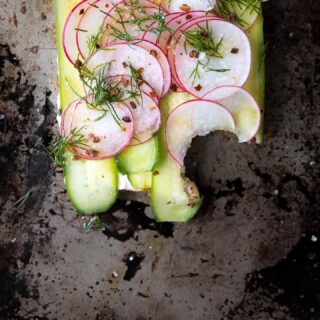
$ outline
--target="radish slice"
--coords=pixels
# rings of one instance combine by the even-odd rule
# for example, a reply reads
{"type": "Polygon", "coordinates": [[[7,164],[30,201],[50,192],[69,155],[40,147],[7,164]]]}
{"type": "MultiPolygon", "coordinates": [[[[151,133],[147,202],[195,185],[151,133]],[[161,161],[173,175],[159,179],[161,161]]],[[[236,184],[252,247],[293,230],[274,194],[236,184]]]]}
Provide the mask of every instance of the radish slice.
{"type": "MultiPolygon", "coordinates": [[[[139,96],[134,99],[127,99],[124,101],[128,107],[129,107],[134,118],[134,122],[133,137],[129,145],[137,145],[145,142],[152,138],[156,134],[159,129],[161,121],[161,115],[159,105],[159,100],[149,93],[153,91],[147,83],[143,82],[139,87],[139,96]]],[[[131,90],[130,76],[124,75],[109,77],[108,79],[114,80],[117,85],[119,82],[118,89],[121,90],[131,90]]]]}
{"type": "Polygon", "coordinates": [[[136,38],[142,38],[146,31],[150,29],[150,25],[152,24],[154,20],[151,16],[165,17],[165,13],[161,8],[154,5],[150,6],[140,7],[134,10],[132,6],[127,6],[123,3],[120,3],[111,10],[104,23],[107,33],[104,42],[105,45],[109,45],[121,42],[125,40],[129,41],[136,38]],[[146,20],[139,24],[135,21],[131,23],[129,22],[138,18],[146,20]]]}
{"type": "Polygon", "coordinates": [[[141,100],[138,105],[137,101],[131,101],[129,105],[134,117],[134,135],[129,145],[137,145],[145,142],[152,138],[156,134],[160,127],[161,121],[161,115],[159,107],[152,98],[145,93],[146,92],[141,92],[141,100]]]}
{"type": "Polygon", "coordinates": [[[95,2],[93,6],[89,6],[81,17],[76,34],[77,45],[79,52],[84,59],[88,57],[89,51],[88,44],[88,40],[93,36],[98,34],[103,26],[105,20],[106,14],[102,12],[109,12],[113,6],[117,1],[116,1],[111,4],[110,0],[100,0],[95,2]]]}
{"type": "Polygon", "coordinates": [[[137,39],[134,41],[137,41],[137,45],[145,49],[146,50],[157,59],[161,66],[163,71],[164,81],[164,87],[162,95],[164,95],[169,91],[171,84],[171,71],[169,62],[165,54],[162,49],[153,43],[149,41],[137,39]]]}
{"type": "Polygon", "coordinates": [[[180,36],[179,40],[173,49],[174,61],[174,67],[179,81],[187,91],[197,97],[202,97],[215,88],[224,85],[229,85],[242,86],[247,79],[250,71],[251,61],[251,50],[249,41],[245,33],[239,28],[231,23],[220,20],[213,19],[209,19],[191,26],[184,30],[188,31],[196,31],[201,28],[212,33],[212,37],[215,45],[222,41],[218,52],[223,57],[208,56],[203,52],[197,52],[194,47],[187,43],[184,35],[180,36]],[[193,53],[199,55],[194,57],[193,53]]]}
{"type": "Polygon", "coordinates": [[[168,116],[166,124],[166,141],[169,153],[178,164],[182,166],[185,156],[193,138],[197,136],[203,136],[213,131],[220,130],[232,132],[235,132],[235,122],[231,113],[224,107],[214,102],[206,100],[190,100],[176,107],[168,116]]]}
{"type": "Polygon", "coordinates": [[[188,0],[190,1],[182,0],[171,0],[166,2],[168,4],[167,8],[169,12],[176,12],[180,11],[185,12],[189,12],[193,10],[201,10],[208,11],[213,9],[216,3],[216,0],[202,1],[204,0],[188,0]]]}
{"type": "MultiPolygon", "coordinates": [[[[84,0],[74,7],[67,18],[63,31],[63,46],[66,56],[71,63],[74,64],[78,57],[79,53],[77,45],[76,30],[83,15],[88,9],[90,7],[89,0],[84,0]]],[[[97,1],[94,1],[92,4],[94,5],[97,1]]]]}
{"type": "Polygon", "coordinates": [[[60,130],[60,134],[63,136],[67,136],[69,135],[71,130],[71,126],[74,114],[74,111],[78,104],[82,102],[80,101],[82,100],[78,99],[74,101],[64,110],[64,111],[61,118],[60,130]]]}
{"type": "Polygon", "coordinates": [[[91,70],[97,70],[107,63],[111,63],[110,68],[108,68],[106,76],[118,75],[120,74],[131,75],[129,65],[130,63],[136,70],[140,70],[142,78],[153,88],[158,96],[161,97],[164,92],[164,74],[161,66],[158,60],[146,50],[140,46],[133,44],[121,43],[113,45],[107,47],[94,53],[88,61],[86,66],[91,70]]]}
{"type": "Polygon", "coordinates": [[[209,14],[205,11],[197,10],[199,11],[194,11],[186,13],[178,12],[169,14],[166,18],[166,27],[169,29],[162,32],[159,40],[154,34],[148,33],[145,34],[144,39],[148,40],[157,44],[166,52],[170,46],[171,39],[175,38],[174,34],[184,26],[187,22],[191,22],[196,18],[200,18],[214,17],[220,19],[216,16],[209,14]]]}
{"type": "Polygon", "coordinates": [[[173,50],[171,50],[171,47],[175,47],[175,43],[177,38],[179,38],[181,30],[185,30],[197,23],[200,23],[204,21],[213,20],[222,20],[216,16],[210,15],[211,16],[206,16],[204,11],[195,11],[190,13],[190,20],[186,19],[187,14],[183,14],[182,16],[177,19],[172,20],[172,23],[176,24],[179,23],[179,27],[175,31],[174,33],[170,33],[168,38],[165,34],[161,41],[166,41],[165,46],[167,53],[168,60],[171,67],[171,70],[173,81],[178,87],[185,90],[183,84],[181,83],[176,71],[175,64],[175,59],[173,54],[173,50]]]}
{"type": "Polygon", "coordinates": [[[118,91],[123,93],[123,101],[130,109],[134,119],[133,137],[129,145],[137,145],[145,142],[154,136],[159,129],[161,121],[161,115],[159,107],[159,100],[155,94],[153,89],[145,82],[142,81],[137,88],[135,83],[131,84],[131,77],[127,75],[121,75],[117,76],[112,76],[108,77],[109,83],[113,88],[116,87],[118,91]],[[140,95],[132,99],[129,95],[129,91],[134,91],[140,95]]]}
{"type": "MultiPolygon", "coordinates": [[[[115,103],[113,104],[112,109],[107,106],[102,106],[100,107],[108,111],[106,113],[89,108],[84,100],[75,107],[71,130],[79,131],[84,136],[85,140],[84,139],[85,146],[79,146],[75,147],[75,152],[83,158],[90,159],[102,159],[112,157],[121,152],[130,142],[133,132],[133,117],[131,111],[125,104],[115,103]]],[[[90,96],[86,99],[90,100],[90,96]]]]}
{"type": "Polygon", "coordinates": [[[236,122],[236,132],[239,142],[241,143],[250,141],[257,133],[259,129],[261,121],[261,112],[259,106],[256,101],[250,93],[242,88],[238,87],[228,86],[224,86],[215,89],[208,93],[204,98],[209,100],[213,100],[218,102],[231,112],[236,122]]]}
{"type": "MultiPolygon", "coordinates": [[[[169,28],[171,28],[170,29],[161,33],[160,38],[161,39],[165,34],[167,39],[171,33],[172,29],[173,30],[170,25],[169,25],[171,21],[185,14],[181,12],[176,12],[174,13],[170,13],[165,16],[165,26],[169,28]]],[[[166,42],[164,41],[159,41],[158,37],[155,33],[149,32],[146,31],[143,36],[142,38],[146,40],[150,41],[157,44],[164,43],[166,42]]],[[[151,24],[151,27],[154,27],[156,25],[156,21],[151,24]]],[[[164,49],[163,46],[162,49],[164,49]]]]}

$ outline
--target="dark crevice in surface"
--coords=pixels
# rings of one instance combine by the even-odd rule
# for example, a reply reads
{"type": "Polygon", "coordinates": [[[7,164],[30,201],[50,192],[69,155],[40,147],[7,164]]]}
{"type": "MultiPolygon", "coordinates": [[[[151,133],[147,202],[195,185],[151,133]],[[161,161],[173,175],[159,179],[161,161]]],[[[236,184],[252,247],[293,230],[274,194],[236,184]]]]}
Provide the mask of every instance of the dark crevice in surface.
{"type": "Polygon", "coordinates": [[[127,268],[127,269],[124,275],[124,280],[129,281],[133,279],[138,271],[139,270],[141,269],[141,263],[145,257],[143,254],[139,254],[135,252],[131,252],[125,257],[124,262],[127,268]]]}
{"type": "Polygon", "coordinates": [[[166,238],[173,237],[174,227],[172,223],[156,223],[154,219],[148,217],[145,212],[147,205],[139,202],[131,201],[129,202],[121,200],[118,200],[112,209],[107,213],[101,215],[101,219],[106,225],[106,229],[103,233],[108,236],[116,239],[120,241],[127,241],[131,239],[137,240],[135,233],[140,230],[151,230],[157,232],[159,236],[162,236],[166,238]],[[119,212],[120,210],[123,214],[119,216],[119,212]]]}

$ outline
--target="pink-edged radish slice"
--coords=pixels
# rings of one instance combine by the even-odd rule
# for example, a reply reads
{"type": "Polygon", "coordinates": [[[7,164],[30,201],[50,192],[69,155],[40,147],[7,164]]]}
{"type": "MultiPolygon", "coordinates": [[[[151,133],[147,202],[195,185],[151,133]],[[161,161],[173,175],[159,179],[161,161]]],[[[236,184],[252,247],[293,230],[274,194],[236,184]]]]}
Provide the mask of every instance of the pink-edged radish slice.
{"type": "Polygon", "coordinates": [[[123,3],[120,3],[111,10],[104,23],[106,30],[106,36],[104,41],[104,45],[109,45],[121,42],[125,40],[128,41],[132,39],[138,38],[142,38],[147,30],[149,30],[151,24],[154,20],[153,16],[158,19],[165,18],[165,12],[159,7],[153,6],[149,7],[145,6],[134,10],[132,6],[127,6],[123,3]],[[140,19],[145,21],[138,23],[136,19],[140,19]]]}
{"type": "MultiPolygon", "coordinates": [[[[154,95],[154,91],[145,81],[139,84],[138,92],[140,96],[139,96],[134,99],[133,98],[124,100],[126,104],[130,109],[134,118],[134,127],[133,136],[131,140],[130,145],[136,145],[141,144],[149,140],[156,134],[159,129],[161,122],[161,115],[159,105],[159,99],[154,95]]],[[[120,75],[107,78],[116,83],[121,83],[117,86],[119,90],[129,90],[138,91],[133,83],[134,88],[131,87],[130,76],[124,75],[120,75]]]]}
{"type": "Polygon", "coordinates": [[[187,91],[197,97],[202,97],[216,87],[227,85],[242,86],[246,81],[250,72],[251,62],[251,49],[249,40],[245,33],[237,26],[229,22],[213,19],[209,19],[195,24],[186,29],[186,32],[205,30],[212,34],[212,38],[215,44],[221,43],[219,47],[218,53],[222,57],[211,56],[207,56],[205,52],[199,52],[186,41],[185,35],[181,35],[178,42],[173,49],[174,59],[174,67],[179,81],[187,91]]]}
{"type": "Polygon", "coordinates": [[[183,85],[180,81],[176,71],[175,64],[175,60],[172,47],[173,49],[176,44],[177,39],[179,39],[181,30],[185,30],[196,23],[200,23],[205,21],[214,20],[222,20],[216,16],[212,15],[208,15],[203,11],[196,11],[192,13],[191,19],[185,19],[187,15],[185,13],[181,18],[175,19],[175,23],[179,22],[179,28],[174,31],[176,32],[171,33],[167,39],[163,38],[161,39],[167,41],[165,46],[167,50],[167,55],[169,63],[171,67],[171,71],[173,80],[179,87],[184,89],[183,85]]]}
{"type": "Polygon", "coordinates": [[[231,112],[236,122],[236,134],[240,143],[247,142],[254,138],[258,131],[260,127],[261,121],[261,112],[258,104],[251,94],[243,88],[230,86],[223,86],[215,89],[208,93],[204,98],[210,100],[218,102],[231,112]]]}
{"type": "Polygon", "coordinates": [[[163,95],[164,95],[169,91],[171,84],[171,71],[169,63],[167,57],[161,48],[151,42],[146,40],[137,39],[133,41],[137,42],[137,46],[139,46],[145,49],[146,50],[157,59],[161,66],[163,71],[164,81],[164,88],[162,94],[163,95]]]}
{"type": "MultiPolygon", "coordinates": [[[[64,26],[62,38],[63,44],[63,48],[67,58],[73,65],[78,57],[79,53],[76,36],[76,30],[83,15],[90,6],[89,4],[89,0],[84,0],[74,7],[67,18],[64,26]]],[[[92,3],[93,5],[98,1],[93,1],[92,3]]]]}
{"type": "Polygon", "coordinates": [[[63,136],[67,136],[69,135],[71,130],[71,126],[74,114],[74,111],[78,104],[81,103],[81,100],[79,99],[75,100],[63,111],[61,118],[60,130],[60,134],[63,136]]]}
{"type": "Polygon", "coordinates": [[[202,1],[204,0],[191,0],[187,1],[183,0],[171,0],[166,2],[167,4],[168,5],[164,7],[170,12],[189,12],[195,10],[200,10],[209,11],[213,9],[216,3],[216,0],[202,1]]]}
{"type": "Polygon", "coordinates": [[[87,66],[89,70],[96,71],[101,70],[101,66],[111,63],[109,68],[108,68],[106,76],[118,75],[122,74],[131,75],[130,68],[130,63],[141,75],[142,79],[148,83],[155,91],[158,96],[161,97],[164,91],[164,74],[161,66],[158,60],[148,51],[138,45],[125,43],[119,43],[107,47],[94,53],[88,61],[87,66]]]}
{"type": "Polygon", "coordinates": [[[88,56],[89,52],[88,42],[90,38],[102,32],[102,28],[105,20],[106,14],[103,12],[108,12],[114,7],[111,7],[119,1],[113,1],[111,5],[111,0],[97,0],[94,4],[89,6],[82,15],[77,28],[76,35],[77,46],[80,54],[85,60],[88,56]]]}
{"type": "Polygon", "coordinates": [[[184,159],[194,137],[207,135],[210,132],[219,130],[228,131],[234,133],[236,128],[235,121],[231,113],[225,108],[219,104],[211,101],[199,99],[200,100],[191,100],[184,103],[175,108],[168,116],[166,124],[166,141],[169,153],[178,164],[182,166],[184,159]]]}
{"type": "MultiPolygon", "coordinates": [[[[170,46],[171,39],[174,38],[173,34],[178,30],[180,30],[185,23],[193,20],[198,17],[207,18],[205,17],[210,17],[214,16],[208,13],[209,12],[198,10],[200,11],[194,11],[186,13],[180,12],[172,13],[166,16],[166,25],[167,30],[164,30],[161,34],[159,40],[154,34],[148,33],[145,34],[144,39],[154,42],[162,48],[166,52],[170,46]]],[[[154,23],[151,25],[153,26],[156,24],[154,23]]]]}
{"type": "Polygon", "coordinates": [[[130,80],[130,76],[124,75],[108,77],[113,83],[117,85],[118,90],[122,92],[129,91],[133,91],[138,92],[139,96],[132,98],[124,96],[124,102],[130,109],[134,119],[134,126],[133,137],[129,145],[135,145],[143,143],[152,138],[156,134],[159,129],[161,122],[161,115],[159,105],[159,101],[156,96],[152,95],[153,90],[147,83],[143,82],[140,84],[138,90],[133,83],[133,89],[130,80]]]}
{"type": "MultiPolygon", "coordinates": [[[[165,34],[167,39],[168,38],[172,31],[173,31],[169,24],[171,21],[185,14],[181,12],[176,12],[174,13],[170,13],[165,16],[165,26],[169,28],[169,30],[163,31],[160,35],[160,40],[165,34]]],[[[159,38],[157,34],[153,32],[148,32],[146,31],[143,36],[142,38],[149,41],[154,43],[157,44],[163,43],[164,41],[159,40],[159,38]]],[[[151,28],[154,27],[156,27],[157,23],[156,22],[152,22],[154,23],[151,23],[151,28]]]]}
{"type": "MultiPolygon", "coordinates": [[[[75,107],[71,128],[72,132],[77,132],[84,137],[83,145],[74,147],[75,152],[82,158],[98,160],[113,157],[119,153],[129,144],[133,134],[133,116],[130,110],[125,104],[117,103],[112,104],[112,108],[108,106],[100,106],[100,109],[106,110],[106,112],[100,111],[93,109],[84,100],[75,107]]],[[[90,97],[86,99],[90,101],[90,97]]]]}
{"type": "Polygon", "coordinates": [[[152,138],[158,131],[160,127],[161,121],[161,117],[160,108],[152,98],[145,93],[146,92],[141,91],[141,101],[131,101],[129,105],[134,117],[134,130],[133,137],[129,145],[137,145],[145,142],[152,138]]]}

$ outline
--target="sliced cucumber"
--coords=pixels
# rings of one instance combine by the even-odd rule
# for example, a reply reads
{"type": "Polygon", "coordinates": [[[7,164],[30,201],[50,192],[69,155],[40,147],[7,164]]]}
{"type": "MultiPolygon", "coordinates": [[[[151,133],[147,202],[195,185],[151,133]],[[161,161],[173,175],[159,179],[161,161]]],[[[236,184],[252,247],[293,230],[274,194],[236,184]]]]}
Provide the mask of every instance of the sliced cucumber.
{"type": "Polygon", "coordinates": [[[168,221],[185,222],[191,219],[197,211],[201,203],[201,199],[195,184],[183,176],[182,169],[170,155],[167,151],[165,136],[165,120],[169,112],[175,108],[178,105],[193,98],[192,96],[185,93],[170,93],[161,100],[161,110],[163,119],[159,135],[159,161],[154,170],[152,177],[151,202],[152,211],[154,216],[157,221],[168,221]]]}
{"type": "Polygon", "coordinates": [[[138,190],[151,189],[152,171],[156,164],[158,160],[159,156],[159,150],[158,139],[159,138],[155,137],[150,140],[140,145],[129,147],[117,157],[117,163],[119,171],[124,174],[128,175],[129,182],[131,183],[132,187],[138,190]]]}
{"type": "Polygon", "coordinates": [[[142,144],[126,148],[117,158],[117,164],[120,171],[124,174],[137,173],[141,172],[152,171],[156,164],[158,160],[159,147],[158,146],[158,139],[159,138],[155,137],[150,140],[142,144]]]}
{"type": "Polygon", "coordinates": [[[263,120],[264,116],[263,109],[264,111],[265,88],[265,64],[264,59],[265,51],[264,42],[263,23],[263,19],[262,15],[259,15],[254,23],[246,32],[250,41],[252,53],[251,68],[250,74],[248,79],[244,87],[251,93],[256,100],[259,105],[262,112],[261,125],[258,133],[256,136],[256,142],[260,145],[263,141],[263,120]]]}
{"type": "Polygon", "coordinates": [[[141,172],[128,174],[128,178],[131,184],[135,189],[139,190],[143,190],[150,189],[152,184],[152,171],[148,171],[146,172],[141,172]]]}
{"type": "MultiPolygon", "coordinates": [[[[104,160],[93,161],[83,160],[69,160],[64,170],[67,192],[73,205],[79,213],[84,214],[102,213],[108,210],[116,200],[118,195],[118,179],[115,160],[113,159],[108,159],[104,160]]],[[[70,154],[69,159],[73,156],[70,154]]]]}
{"type": "MultiPolygon", "coordinates": [[[[73,160],[72,155],[68,155],[68,160],[64,168],[65,180],[67,192],[74,207],[82,214],[91,214],[100,213],[108,210],[117,199],[118,189],[118,174],[115,162],[115,159],[97,160],[73,160]]],[[[61,110],[65,109],[74,99],[78,98],[74,91],[83,94],[83,85],[78,76],[78,72],[65,56],[62,41],[63,28],[68,15],[74,6],[81,2],[78,0],[55,0],[55,4],[57,33],[58,61],[59,65],[60,87],[60,106],[61,110]]]]}

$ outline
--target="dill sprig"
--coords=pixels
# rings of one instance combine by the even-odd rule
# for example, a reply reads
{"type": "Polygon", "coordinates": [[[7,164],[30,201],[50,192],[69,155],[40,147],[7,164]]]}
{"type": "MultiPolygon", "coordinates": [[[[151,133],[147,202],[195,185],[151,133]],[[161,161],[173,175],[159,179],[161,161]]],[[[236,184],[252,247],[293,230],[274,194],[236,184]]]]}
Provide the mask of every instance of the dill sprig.
{"type": "Polygon", "coordinates": [[[116,27],[109,23],[107,27],[112,30],[110,30],[109,34],[114,37],[114,41],[120,40],[129,42],[134,40],[134,36],[128,32],[127,27],[128,24],[136,25],[138,30],[144,32],[148,32],[153,33],[157,35],[157,39],[159,40],[161,35],[164,31],[172,32],[172,29],[166,26],[165,14],[161,10],[160,5],[158,11],[152,14],[148,14],[145,8],[140,2],[139,0],[133,0],[131,1],[127,1],[124,6],[115,6],[113,15],[107,12],[104,12],[108,17],[116,23],[120,27],[116,27]],[[125,21],[123,18],[124,14],[129,16],[125,21]]]}
{"type": "Polygon", "coordinates": [[[104,231],[106,227],[105,223],[102,222],[100,218],[96,213],[94,216],[88,217],[82,216],[84,232],[87,233],[91,232],[92,231],[104,231]]]}
{"type": "Polygon", "coordinates": [[[55,166],[63,168],[65,165],[67,160],[67,156],[66,152],[69,151],[74,154],[74,148],[78,148],[83,149],[87,146],[85,136],[81,133],[82,127],[78,129],[76,128],[71,131],[69,135],[65,136],[61,136],[54,141],[49,151],[49,155],[55,166]]]}
{"type": "Polygon", "coordinates": [[[98,31],[94,34],[89,37],[88,37],[87,41],[88,53],[88,57],[89,57],[97,50],[101,48],[102,39],[104,34],[104,32],[101,27],[100,27],[98,31]]]}
{"type": "Polygon", "coordinates": [[[198,28],[194,30],[186,31],[181,30],[180,32],[185,36],[185,50],[187,53],[186,47],[188,43],[191,46],[199,53],[203,52],[207,55],[205,56],[221,58],[223,57],[220,51],[223,40],[223,36],[218,42],[213,41],[212,32],[207,23],[205,28],[198,25],[198,28]]]}
{"type": "Polygon", "coordinates": [[[79,97],[86,102],[88,108],[103,112],[102,115],[95,120],[97,121],[103,118],[109,111],[118,125],[121,125],[121,121],[114,108],[113,103],[119,103],[134,99],[137,101],[140,96],[142,102],[142,96],[140,88],[140,82],[142,79],[142,75],[130,63],[128,66],[131,74],[130,81],[130,86],[124,86],[124,79],[120,77],[112,76],[108,77],[108,73],[111,65],[114,61],[110,61],[106,63],[96,66],[92,71],[84,63],[79,63],[78,70],[80,78],[88,89],[90,98],[84,97],[79,97]]]}
{"type": "Polygon", "coordinates": [[[199,68],[201,67],[207,72],[225,72],[231,69],[221,69],[209,68],[210,61],[211,57],[219,58],[223,58],[221,51],[221,47],[223,42],[223,38],[222,36],[218,42],[214,41],[211,28],[209,28],[208,21],[204,27],[197,25],[197,29],[186,31],[181,30],[180,32],[184,35],[185,39],[184,46],[186,54],[187,52],[187,45],[189,45],[195,49],[193,57],[198,58],[200,53],[205,53],[206,57],[205,61],[198,60],[196,64],[189,77],[192,78],[192,84],[200,77],[200,73],[199,68]]]}
{"type": "Polygon", "coordinates": [[[20,209],[25,203],[28,199],[32,193],[32,191],[30,190],[27,192],[16,201],[12,206],[14,208],[20,209]]]}
{"type": "Polygon", "coordinates": [[[200,73],[199,68],[201,67],[207,72],[226,72],[231,70],[226,68],[222,69],[210,68],[208,66],[210,62],[210,58],[209,60],[208,56],[205,62],[202,62],[198,60],[195,67],[191,73],[189,77],[189,79],[192,78],[192,85],[194,85],[196,80],[199,79],[200,79],[200,73]]]}
{"type": "Polygon", "coordinates": [[[164,13],[159,9],[159,11],[154,13],[151,15],[146,14],[145,17],[134,16],[130,21],[129,19],[129,23],[135,24],[138,26],[139,30],[144,32],[153,33],[157,36],[157,40],[159,41],[162,33],[166,31],[172,32],[171,28],[166,26],[166,22],[164,13]]]}
{"type": "Polygon", "coordinates": [[[235,22],[241,26],[245,26],[247,23],[243,18],[243,14],[247,13],[251,14],[255,12],[260,14],[260,8],[262,3],[268,0],[217,0],[214,8],[214,12],[219,16],[224,19],[230,21],[235,22]]]}

